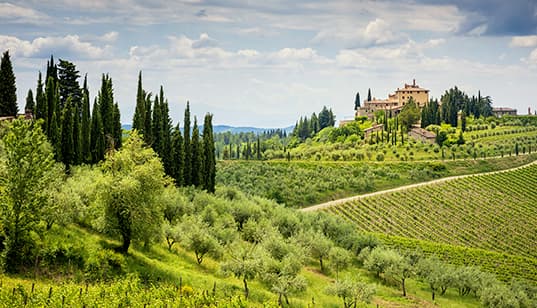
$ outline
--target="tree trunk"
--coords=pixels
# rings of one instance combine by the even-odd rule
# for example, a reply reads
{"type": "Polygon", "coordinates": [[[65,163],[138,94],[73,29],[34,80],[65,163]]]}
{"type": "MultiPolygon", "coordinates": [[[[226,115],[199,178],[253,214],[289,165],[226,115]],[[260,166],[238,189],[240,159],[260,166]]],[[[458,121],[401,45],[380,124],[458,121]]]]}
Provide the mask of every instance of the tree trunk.
{"type": "Polygon", "coordinates": [[[283,307],[282,296],[282,294],[279,294],[278,301],[278,305],[279,307],[283,307]]]}
{"type": "Polygon", "coordinates": [[[121,247],[120,250],[123,254],[127,254],[129,246],[130,246],[131,240],[130,236],[127,235],[123,235],[123,242],[121,247]]]}
{"type": "Polygon", "coordinates": [[[433,289],[432,294],[432,300],[434,303],[435,297],[435,292],[433,289]]]}
{"type": "Polygon", "coordinates": [[[405,278],[403,278],[401,279],[402,285],[403,296],[406,297],[406,291],[405,282],[405,278]]]}
{"type": "Polygon", "coordinates": [[[245,294],[245,298],[248,299],[249,293],[249,291],[246,278],[243,278],[244,290],[245,294]]]}
{"type": "Polygon", "coordinates": [[[287,305],[290,305],[289,300],[287,295],[284,295],[285,300],[287,305]]]}
{"type": "Polygon", "coordinates": [[[320,266],[321,273],[322,272],[324,272],[323,265],[323,260],[321,255],[319,258],[320,266]]]}

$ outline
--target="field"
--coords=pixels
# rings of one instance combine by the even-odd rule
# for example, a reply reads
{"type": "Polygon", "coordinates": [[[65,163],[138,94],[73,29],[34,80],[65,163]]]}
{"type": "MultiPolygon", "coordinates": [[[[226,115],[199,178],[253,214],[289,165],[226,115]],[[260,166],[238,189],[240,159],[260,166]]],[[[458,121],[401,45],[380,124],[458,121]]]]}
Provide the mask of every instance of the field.
{"type": "MultiPolygon", "coordinates": [[[[516,155],[517,151],[521,153],[537,151],[537,128],[532,126],[497,126],[493,128],[487,127],[479,130],[466,131],[463,135],[465,143],[440,147],[439,145],[415,140],[405,134],[403,140],[399,139],[393,144],[386,139],[377,138],[376,133],[363,140],[350,137],[345,140],[337,141],[332,143],[324,140],[308,140],[290,151],[292,159],[318,161],[364,161],[368,162],[379,161],[409,161],[432,160],[469,159],[475,158],[498,157],[516,155]]],[[[452,128],[453,132],[449,134],[449,139],[456,140],[459,130],[452,128]]]]}
{"type": "Polygon", "coordinates": [[[380,162],[374,163],[358,162],[270,161],[218,161],[216,181],[219,185],[235,187],[249,194],[268,198],[292,207],[302,207],[348,196],[391,188],[403,185],[426,181],[443,177],[465,174],[471,174],[506,169],[522,165],[537,159],[537,153],[533,154],[499,158],[428,162],[380,162]]]}
{"type": "MultiPolygon", "coordinates": [[[[335,207],[327,208],[327,211],[346,218],[355,223],[359,230],[472,248],[496,252],[504,254],[499,259],[511,259],[521,267],[518,273],[537,282],[535,267],[537,255],[537,192],[534,188],[537,184],[537,164],[513,171],[497,173],[492,175],[475,176],[365,198],[335,207]]],[[[491,254],[490,259],[499,258],[491,254]]],[[[480,258],[482,254],[477,253],[476,257],[480,258]]]]}

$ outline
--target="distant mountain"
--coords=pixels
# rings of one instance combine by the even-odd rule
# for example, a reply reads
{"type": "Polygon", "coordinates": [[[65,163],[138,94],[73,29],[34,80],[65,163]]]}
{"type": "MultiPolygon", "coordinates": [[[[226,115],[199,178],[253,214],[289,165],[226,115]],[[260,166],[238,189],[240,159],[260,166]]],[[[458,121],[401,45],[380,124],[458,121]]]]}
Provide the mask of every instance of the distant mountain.
{"type": "MultiPolygon", "coordinates": [[[[277,128],[268,128],[246,127],[237,127],[225,125],[214,125],[213,128],[213,132],[216,133],[230,132],[233,133],[243,133],[252,132],[255,134],[260,134],[266,131],[270,130],[279,129],[277,128]]],[[[279,128],[286,131],[288,134],[293,131],[294,125],[283,128],[279,128]]],[[[122,127],[125,130],[131,130],[133,125],[129,124],[123,124],[122,127]]],[[[204,129],[202,124],[199,128],[200,132],[204,129]]]]}

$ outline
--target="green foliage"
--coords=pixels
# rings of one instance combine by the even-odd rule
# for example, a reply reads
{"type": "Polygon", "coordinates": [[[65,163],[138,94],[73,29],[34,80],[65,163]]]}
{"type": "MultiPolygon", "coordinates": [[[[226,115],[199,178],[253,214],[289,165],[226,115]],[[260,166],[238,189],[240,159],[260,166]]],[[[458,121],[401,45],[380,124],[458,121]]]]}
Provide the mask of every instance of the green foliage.
{"type": "Polygon", "coordinates": [[[213,137],[212,120],[212,114],[206,114],[204,121],[203,134],[203,159],[202,184],[202,188],[210,192],[214,193],[215,191],[216,164],[215,157],[215,149],[213,137]]]}
{"type": "Polygon", "coordinates": [[[121,236],[123,242],[120,251],[126,254],[132,240],[140,240],[147,244],[159,237],[159,228],[163,218],[161,208],[155,201],[162,192],[166,181],[161,163],[155,153],[150,149],[143,147],[143,142],[139,136],[133,132],[122,149],[116,152],[110,152],[102,166],[104,176],[99,191],[105,211],[105,219],[104,230],[108,233],[121,236]]]}
{"type": "Polygon", "coordinates": [[[30,238],[30,232],[35,231],[38,223],[46,209],[46,196],[51,180],[58,175],[58,170],[54,165],[52,149],[41,130],[39,122],[33,123],[20,118],[15,120],[9,125],[1,138],[0,150],[0,219],[5,246],[2,252],[2,268],[9,272],[16,271],[16,267],[25,261],[25,256],[30,238]]]}
{"type": "Polygon", "coordinates": [[[419,108],[413,100],[412,97],[408,102],[408,103],[404,105],[399,115],[398,116],[402,125],[407,129],[411,128],[413,124],[417,123],[420,117],[420,110],[419,108]]]}
{"type": "Polygon", "coordinates": [[[326,289],[326,293],[334,295],[341,298],[343,301],[344,307],[347,308],[356,307],[357,304],[362,303],[369,303],[376,291],[375,285],[368,284],[351,278],[347,278],[336,282],[331,286],[326,289]]]}
{"type": "Polygon", "coordinates": [[[13,72],[13,69],[8,49],[3,54],[1,58],[0,67],[0,116],[16,116],[18,111],[16,92],[15,76],[13,72]]]}

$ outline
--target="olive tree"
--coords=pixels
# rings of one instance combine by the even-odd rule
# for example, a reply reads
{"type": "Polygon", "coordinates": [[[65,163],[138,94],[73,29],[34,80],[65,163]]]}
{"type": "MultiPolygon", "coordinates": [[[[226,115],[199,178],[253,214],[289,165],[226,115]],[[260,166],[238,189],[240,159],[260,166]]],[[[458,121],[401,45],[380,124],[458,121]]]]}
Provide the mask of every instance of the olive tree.
{"type": "Polygon", "coordinates": [[[132,132],[125,144],[119,151],[111,151],[107,156],[101,167],[104,175],[100,188],[100,196],[103,203],[105,220],[104,231],[113,235],[121,235],[122,245],[118,250],[123,253],[127,253],[132,240],[139,240],[147,244],[152,241],[160,238],[163,213],[160,205],[157,201],[163,190],[167,181],[165,177],[163,167],[157,155],[152,149],[145,147],[141,138],[136,132],[132,132]]]}

